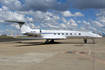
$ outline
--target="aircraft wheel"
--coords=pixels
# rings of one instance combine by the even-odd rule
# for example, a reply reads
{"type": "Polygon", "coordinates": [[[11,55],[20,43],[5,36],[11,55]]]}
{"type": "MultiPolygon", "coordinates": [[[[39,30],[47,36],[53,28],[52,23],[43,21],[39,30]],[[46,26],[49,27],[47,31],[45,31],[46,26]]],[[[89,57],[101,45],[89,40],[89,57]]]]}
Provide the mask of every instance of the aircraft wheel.
{"type": "Polygon", "coordinates": [[[50,42],[50,43],[54,43],[54,42],[53,38],[50,42]]]}
{"type": "Polygon", "coordinates": [[[48,44],[49,42],[49,40],[46,40],[45,43],[48,44]]]}
{"type": "Polygon", "coordinates": [[[49,42],[45,41],[45,45],[46,44],[49,42]]]}

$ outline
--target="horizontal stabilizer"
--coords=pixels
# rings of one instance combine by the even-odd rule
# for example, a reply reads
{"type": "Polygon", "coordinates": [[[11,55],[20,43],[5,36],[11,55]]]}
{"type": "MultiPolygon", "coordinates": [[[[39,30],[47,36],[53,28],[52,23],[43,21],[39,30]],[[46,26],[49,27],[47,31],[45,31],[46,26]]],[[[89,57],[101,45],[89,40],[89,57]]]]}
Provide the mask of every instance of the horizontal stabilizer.
{"type": "Polygon", "coordinates": [[[26,22],[22,21],[15,21],[9,20],[5,20],[5,22],[9,22],[18,23],[23,23],[24,24],[26,22]]]}

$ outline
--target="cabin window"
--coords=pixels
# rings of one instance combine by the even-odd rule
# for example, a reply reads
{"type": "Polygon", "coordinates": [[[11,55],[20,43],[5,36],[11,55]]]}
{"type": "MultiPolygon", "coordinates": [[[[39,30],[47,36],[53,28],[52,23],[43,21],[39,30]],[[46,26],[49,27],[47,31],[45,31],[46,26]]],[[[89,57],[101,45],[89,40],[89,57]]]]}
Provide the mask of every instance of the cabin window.
{"type": "Polygon", "coordinates": [[[65,34],[68,35],[68,33],[65,34]]]}
{"type": "Polygon", "coordinates": [[[53,34],[56,35],[56,33],[53,34]]]}
{"type": "Polygon", "coordinates": [[[60,35],[60,33],[57,34],[60,35]]]}
{"type": "Polygon", "coordinates": [[[72,33],[69,34],[72,35],[72,33]]]}
{"type": "Polygon", "coordinates": [[[78,34],[81,35],[81,33],[78,34]]]}
{"type": "Polygon", "coordinates": [[[64,33],[61,34],[64,35],[64,33]]]}

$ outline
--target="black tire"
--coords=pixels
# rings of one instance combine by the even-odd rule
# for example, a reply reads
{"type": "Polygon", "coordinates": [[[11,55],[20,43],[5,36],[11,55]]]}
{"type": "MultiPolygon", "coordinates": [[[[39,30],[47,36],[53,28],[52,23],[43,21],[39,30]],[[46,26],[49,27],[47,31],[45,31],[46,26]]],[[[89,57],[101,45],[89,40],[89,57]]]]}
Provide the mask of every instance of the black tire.
{"type": "Polygon", "coordinates": [[[54,43],[54,42],[53,38],[50,42],[50,43],[54,43]]]}

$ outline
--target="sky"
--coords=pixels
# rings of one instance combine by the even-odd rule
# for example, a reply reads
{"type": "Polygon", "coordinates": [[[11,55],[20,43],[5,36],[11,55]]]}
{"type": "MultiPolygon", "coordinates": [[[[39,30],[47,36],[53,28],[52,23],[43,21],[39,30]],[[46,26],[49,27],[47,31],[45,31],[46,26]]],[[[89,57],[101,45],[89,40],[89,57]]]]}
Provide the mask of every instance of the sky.
{"type": "Polygon", "coordinates": [[[10,34],[9,31],[10,30],[11,30],[16,34],[21,34],[21,32],[18,24],[16,23],[9,23],[3,21],[5,20],[24,21],[33,29],[50,30],[69,30],[86,31],[90,31],[94,32],[99,33],[105,32],[105,0],[0,0],[0,34],[10,34]]]}

